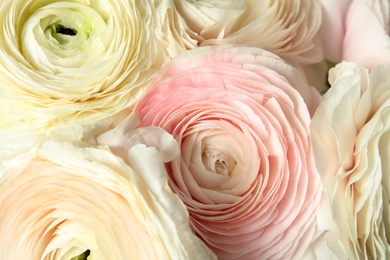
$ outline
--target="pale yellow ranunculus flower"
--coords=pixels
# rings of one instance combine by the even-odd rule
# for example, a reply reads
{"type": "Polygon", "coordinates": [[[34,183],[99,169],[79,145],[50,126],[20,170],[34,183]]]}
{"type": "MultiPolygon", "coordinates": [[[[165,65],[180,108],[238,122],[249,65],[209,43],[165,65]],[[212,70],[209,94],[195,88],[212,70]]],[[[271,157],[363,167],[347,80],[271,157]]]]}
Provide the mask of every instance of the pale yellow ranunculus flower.
{"type": "Polygon", "coordinates": [[[158,15],[152,2],[97,0],[52,1],[42,0],[33,1],[23,0],[0,0],[0,21],[1,27],[0,54],[0,134],[5,140],[18,139],[26,132],[35,133],[39,138],[39,133],[59,128],[62,135],[76,135],[78,139],[102,129],[112,123],[120,111],[131,107],[146,87],[148,82],[167,59],[164,43],[160,44],[156,36],[158,29],[153,21],[158,15]],[[73,125],[69,131],[61,128],[66,125],[73,125]]]}

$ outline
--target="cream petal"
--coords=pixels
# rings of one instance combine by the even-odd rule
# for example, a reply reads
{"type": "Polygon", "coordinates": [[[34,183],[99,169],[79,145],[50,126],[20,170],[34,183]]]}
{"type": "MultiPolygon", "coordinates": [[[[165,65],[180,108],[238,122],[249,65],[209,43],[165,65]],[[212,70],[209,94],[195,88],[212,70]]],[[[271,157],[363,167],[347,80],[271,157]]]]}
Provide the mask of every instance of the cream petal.
{"type": "Polygon", "coordinates": [[[128,157],[125,156],[130,148],[137,144],[145,144],[154,147],[159,151],[160,157],[163,162],[167,162],[172,160],[179,155],[178,145],[173,137],[163,130],[156,127],[140,128],[136,129],[136,127],[139,123],[139,117],[133,113],[127,118],[117,127],[98,136],[96,139],[99,144],[109,146],[113,151],[115,153],[123,158],[128,157]]]}
{"type": "MultiPolygon", "coordinates": [[[[129,162],[145,181],[151,191],[155,196],[160,204],[164,207],[165,212],[170,219],[167,223],[167,225],[169,221],[173,222],[169,227],[170,231],[176,233],[185,248],[188,258],[193,259],[213,259],[214,257],[203,242],[198,239],[192,232],[189,227],[188,216],[187,209],[178,196],[171,191],[168,185],[167,174],[162,163],[156,158],[159,158],[159,154],[155,148],[148,148],[141,144],[138,144],[129,150],[128,154],[129,162]]],[[[167,241],[171,237],[166,237],[167,241]]],[[[170,254],[175,255],[174,251],[170,254]]]]}

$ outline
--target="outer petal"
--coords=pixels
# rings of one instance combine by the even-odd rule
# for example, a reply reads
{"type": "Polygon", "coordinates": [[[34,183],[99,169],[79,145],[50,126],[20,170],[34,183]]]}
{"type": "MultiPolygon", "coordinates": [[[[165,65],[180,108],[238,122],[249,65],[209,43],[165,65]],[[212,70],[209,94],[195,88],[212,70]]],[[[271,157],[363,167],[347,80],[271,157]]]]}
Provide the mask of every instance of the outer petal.
{"type": "Polygon", "coordinates": [[[354,0],[321,0],[322,10],[322,21],[320,31],[321,36],[324,50],[324,54],[326,59],[336,62],[340,61],[342,59],[343,49],[343,45],[345,34],[345,26],[344,24],[350,3],[354,0]]]}
{"type": "Polygon", "coordinates": [[[187,209],[177,195],[172,192],[168,185],[167,174],[162,163],[157,158],[161,156],[155,148],[151,147],[146,148],[143,144],[138,144],[129,150],[128,157],[130,163],[134,169],[146,183],[149,189],[163,209],[167,218],[171,218],[167,222],[172,224],[165,228],[174,232],[176,237],[173,238],[171,234],[167,234],[166,240],[170,240],[176,244],[178,240],[183,245],[179,252],[176,247],[171,249],[171,259],[179,259],[183,257],[190,259],[216,259],[216,257],[203,242],[198,239],[189,228],[189,221],[187,209]]]}
{"type": "MultiPolygon", "coordinates": [[[[212,58],[212,62],[217,64],[210,67],[216,67],[220,64],[228,64],[228,67],[236,67],[244,70],[248,69],[248,71],[253,70],[255,74],[248,73],[248,82],[250,82],[256,73],[261,73],[263,66],[269,69],[273,72],[280,75],[271,79],[275,85],[280,83],[280,88],[289,93],[294,91],[290,91],[290,86],[285,88],[286,82],[298,91],[305,101],[307,108],[301,106],[301,104],[296,104],[296,109],[308,109],[311,115],[314,113],[322,99],[318,91],[306,82],[299,70],[272,53],[263,49],[251,47],[243,47],[231,45],[224,45],[222,46],[211,46],[199,48],[191,52],[187,52],[179,56],[172,61],[169,66],[164,67],[155,80],[156,83],[163,78],[175,76],[180,70],[192,69],[201,66],[211,61],[208,54],[215,51],[215,54],[212,58]],[[192,62],[185,62],[190,58],[192,62]]],[[[236,75],[232,74],[233,79],[236,75]]]]}
{"type": "Polygon", "coordinates": [[[129,150],[136,144],[146,144],[147,146],[151,146],[158,150],[160,157],[163,162],[169,162],[179,155],[179,150],[178,145],[175,139],[161,128],[153,127],[140,128],[136,129],[139,123],[139,116],[133,112],[129,117],[124,120],[120,125],[113,129],[98,136],[96,141],[100,144],[109,146],[113,151],[115,153],[125,159],[129,150]]]}

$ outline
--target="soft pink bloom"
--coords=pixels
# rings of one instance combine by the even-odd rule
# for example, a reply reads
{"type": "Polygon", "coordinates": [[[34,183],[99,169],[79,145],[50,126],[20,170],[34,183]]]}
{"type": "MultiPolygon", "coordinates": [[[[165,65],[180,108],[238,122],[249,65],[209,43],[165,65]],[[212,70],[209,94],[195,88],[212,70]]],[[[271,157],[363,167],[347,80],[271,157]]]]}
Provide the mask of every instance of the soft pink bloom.
{"type": "Polygon", "coordinates": [[[338,253],[340,259],[388,259],[390,255],[390,163],[390,155],[389,151],[390,143],[390,65],[384,65],[376,66],[370,74],[368,69],[351,62],[342,62],[330,71],[330,80],[331,88],[325,95],[325,99],[318,109],[311,123],[311,131],[314,153],[317,165],[330,206],[330,214],[323,215],[324,220],[328,219],[332,224],[329,229],[341,249],[338,253]]]}
{"type": "Polygon", "coordinates": [[[320,30],[326,59],[337,63],[343,60],[355,62],[371,70],[376,65],[390,62],[390,4],[388,0],[322,0],[323,10],[323,22],[320,30]]]}
{"type": "MultiPolygon", "coordinates": [[[[44,142],[35,153],[31,153],[29,159],[19,157],[0,168],[0,259],[74,259],[85,252],[89,252],[89,259],[114,259],[118,260],[139,259],[215,259],[215,255],[191,232],[187,209],[178,197],[168,186],[166,169],[160,159],[161,155],[154,147],[147,147],[143,144],[136,144],[126,151],[126,159],[128,163],[116,156],[106,147],[94,147],[81,143],[68,143],[44,142]]],[[[152,133],[160,137],[169,146],[174,156],[177,146],[176,141],[166,133],[160,134],[155,128],[152,133]]]]}
{"type": "MultiPolygon", "coordinates": [[[[166,165],[172,190],[179,195],[189,210],[193,231],[222,259],[237,259],[300,258],[314,237],[316,237],[316,215],[318,210],[321,191],[320,179],[312,157],[309,133],[310,114],[302,96],[311,101],[310,107],[315,109],[319,95],[304,83],[295,69],[272,53],[257,48],[241,47],[200,47],[173,60],[158,76],[151,88],[135,107],[135,111],[140,117],[140,126],[158,126],[172,134],[179,144],[182,154],[166,165]]],[[[112,132],[111,137],[117,145],[123,140],[125,125],[120,130],[112,132]]]]}

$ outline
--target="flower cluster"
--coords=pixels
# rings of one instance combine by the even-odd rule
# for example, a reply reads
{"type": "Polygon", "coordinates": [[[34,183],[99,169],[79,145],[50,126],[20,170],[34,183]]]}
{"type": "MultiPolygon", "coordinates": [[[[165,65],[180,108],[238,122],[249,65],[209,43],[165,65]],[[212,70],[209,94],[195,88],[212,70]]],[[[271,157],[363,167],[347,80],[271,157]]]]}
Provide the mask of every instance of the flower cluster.
{"type": "Polygon", "coordinates": [[[147,0],[63,0],[0,0],[0,255],[0,259],[265,259],[388,259],[390,253],[390,0],[147,0]]]}

